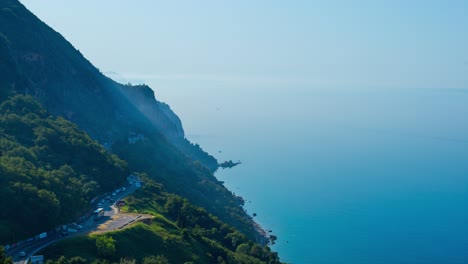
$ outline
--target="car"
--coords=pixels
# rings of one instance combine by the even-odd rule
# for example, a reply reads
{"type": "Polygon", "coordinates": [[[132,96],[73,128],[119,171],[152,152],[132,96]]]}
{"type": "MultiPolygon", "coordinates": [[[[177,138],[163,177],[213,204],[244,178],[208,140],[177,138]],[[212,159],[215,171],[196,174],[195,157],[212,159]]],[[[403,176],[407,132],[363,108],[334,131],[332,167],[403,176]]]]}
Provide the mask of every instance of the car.
{"type": "Polygon", "coordinates": [[[60,237],[68,236],[69,235],[68,231],[64,231],[66,230],[62,231],[60,235],[62,236],[60,237]]]}
{"type": "Polygon", "coordinates": [[[113,191],[112,196],[116,196],[116,192],[114,192],[113,191]]]}
{"type": "Polygon", "coordinates": [[[126,191],[126,189],[127,188],[123,187],[121,189],[122,192],[126,191]]]}
{"type": "Polygon", "coordinates": [[[76,225],[76,227],[79,231],[80,230],[84,227],[81,225],[76,225]]]}
{"type": "Polygon", "coordinates": [[[98,209],[99,208],[103,206],[103,204],[101,202],[97,204],[98,209]]]}
{"type": "Polygon", "coordinates": [[[21,257],[25,257],[26,255],[27,254],[23,251],[19,253],[20,258],[21,257]]]}

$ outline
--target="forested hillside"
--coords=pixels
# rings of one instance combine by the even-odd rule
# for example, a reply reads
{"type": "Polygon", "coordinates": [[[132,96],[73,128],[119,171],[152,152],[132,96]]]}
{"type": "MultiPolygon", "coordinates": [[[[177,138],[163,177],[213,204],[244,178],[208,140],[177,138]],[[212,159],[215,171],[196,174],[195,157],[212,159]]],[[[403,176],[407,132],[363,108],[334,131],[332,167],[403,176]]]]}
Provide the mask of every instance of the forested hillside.
{"type": "Polygon", "coordinates": [[[17,0],[1,0],[0,5],[0,100],[16,94],[26,94],[36,98],[53,116],[60,116],[74,123],[105,147],[109,152],[116,153],[128,162],[129,167],[136,171],[146,171],[152,178],[162,180],[168,190],[189,199],[193,203],[204,208],[226,222],[235,226],[253,239],[258,236],[249,217],[243,210],[238,199],[213,176],[213,172],[218,166],[217,161],[198,146],[185,139],[181,121],[168,105],[157,101],[152,89],[144,85],[138,86],[118,84],[105,76],[62,36],[44,23],[28,10],[17,0]]]}
{"type": "Polygon", "coordinates": [[[74,219],[90,209],[90,200],[97,195],[121,186],[128,174],[127,164],[116,156],[108,154],[104,148],[82,131],[74,124],[60,117],[53,117],[30,96],[17,95],[1,103],[0,108],[0,244],[16,241],[25,237],[49,230],[57,225],[74,219]]]}
{"type": "Polygon", "coordinates": [[[50,260],[49,264],[59,263],[79,259],[86,263],[142,263],[146,264],[157,263],[176,263],[263,264],[280,264],[277,253],[271,251],[268,246],[262,246],[251,241],[248,237],[202,209],[189,203],[187,199],[167,192],[164,187],[145,176],[140,174],[146,185],[129,197],[125,198],[126,206],[121,209],[125,211],[152,214],[153,218],[144,220],[121,230],[103,234],[93,234],[83,237],[65,240],[40,252],[50,260]],[[100,245],[105,243],[105,247],[100,245]]]}

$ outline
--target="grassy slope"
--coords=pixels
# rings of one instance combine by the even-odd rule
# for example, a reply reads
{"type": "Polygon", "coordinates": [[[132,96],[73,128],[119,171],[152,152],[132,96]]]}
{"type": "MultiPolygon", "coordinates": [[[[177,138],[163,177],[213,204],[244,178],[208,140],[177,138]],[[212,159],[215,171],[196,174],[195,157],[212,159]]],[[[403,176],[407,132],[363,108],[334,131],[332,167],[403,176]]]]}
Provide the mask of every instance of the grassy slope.
{"type": "MultiPolygon", "coordinates": [[[[137,223],[130,227],[120,231],[111,232],[105,235],[112,237],[116,242],[117,253],[113,258],[107,259],[111,262],[118,261],[122,258],[130,258],[136,260],[139,264],[144,257],[151,256],[163,255],[172,263],[183,263],[191,261],[195,263],[217,263],[217,256],[212,256],[212,252],[223,252],[228,255],[228,263],[266,263],[245,254],[238,254],[228,250],[215,241],[207,239],[197,239],[191,237],[185,240],[181,237],[179,230],[173,225],[174,229],[166,229],[173,224],[162,218],[151,219],[144,222],[137,223]]],[[[70,258],[76,256],[80,256],[91,262],[96,259],[100,258],[97,252],[95,241],[97,237],[103,235],[90,235],[80,237],[67,239],[46,249],[40,253],[45,255],[49,259],[58,259],[61,255],[70,258]]]]}
{"type": "Polygon", "coordinates": [[[149,213],[156,216],[152,219],[147,219],[137,223],[125,229],[104,234],[96,234],[75,238],[67,239],[46,249],[42,253],[48,258],[57,259],[62,255],[68,258],[80,256],[91,262],[99,258],[95,244],[97,236],[111,236],[116,242],[117,253],[111,258],[107,258],[111,262],[118,261],[122,258],[131,258],[140,263],[143,258],[149,256],[163,255],[172,263],[183,263],[188,262],[203,263],[280,263],[276,253],[271,253],[268,247],[261,248],[246,237],[207,213],[203,210],[184,202],[185,209],[179,210],[177,220],[170,213],[174,203],[179,197],[166,193],[161,186],[148,179],[146,185],[132,196],[126,198],[127,206],[121,209],[124,210],[143,213],[149,213]],[[246,244],[250,250],[246,252],[235,251],[240,244],[246,244]]]}

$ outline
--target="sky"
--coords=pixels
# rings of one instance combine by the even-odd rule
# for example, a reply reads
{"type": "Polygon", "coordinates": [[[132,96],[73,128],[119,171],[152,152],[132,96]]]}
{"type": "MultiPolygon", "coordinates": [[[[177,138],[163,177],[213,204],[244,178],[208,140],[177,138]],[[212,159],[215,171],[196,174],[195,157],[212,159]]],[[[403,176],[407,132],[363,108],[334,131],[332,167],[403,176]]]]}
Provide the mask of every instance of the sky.
{"type": "Polygon", "coordinates": [[[387,88],[400,88],[463,89],[468,88],[468,2],[463,0],[436,1],[404,0],[385,1],[375,0],[349,1],[299,1],[251,0],[225,1],[170,1],[148,0],[131,1],[115,0],[86,0],[76,1],[50,0],[20,0],[23,4],[44,21],[62,34],[93,63],[103,72],[116,72],[130,80],[140,80],[157,84],[157,80],[225,80],[242,83],[281,84],[333,89],[362,88],[370,89],[387,88]]]}

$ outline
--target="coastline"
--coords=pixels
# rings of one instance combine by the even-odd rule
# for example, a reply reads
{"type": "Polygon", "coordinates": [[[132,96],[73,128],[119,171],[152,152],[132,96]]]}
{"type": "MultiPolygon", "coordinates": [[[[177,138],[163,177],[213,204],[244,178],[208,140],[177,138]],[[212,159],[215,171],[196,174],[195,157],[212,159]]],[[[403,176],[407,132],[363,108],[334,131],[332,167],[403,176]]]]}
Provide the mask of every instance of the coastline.
{"type": "Polygon", "coordinates": [[[257,222],[252,218],[251,219],[251,220],[255,230],[256,230],[259,235],[259,236],[257,239],[259,244],[263,245],[263,246],[267,245],[271,245],[273,242],[270,237],[269,233],[257,222]]]}
{"type": "MultiPolygon", "coordinates": [[[[253,217],[249,215],[244,207],[245,203],[245,199],[241,196],[237,195],[233,193],[235,197],[239,202],[239,205],[242,207],[244,211],[248,216],[256,233],[256,242],[262,245],[263,246],[270,245],[274,245],[277,238],[277,236],[271,234],[271,230],[270,232],[266,230],[256,221],[254,219],[255,213],[253,217]]],[[[224,169],[228,168],[230,169],[239,165],[243,163],[240,161],[234,162],[231,160],[220,163],[219,164],[219,168],[223,168],[224,169]]],[[[220,181],[217,176],[215,176],[218,180],[220,183],[224,184],[224,181],[220,181]]],[[[216,171],[214,171],[215,175],[216,171]]]]}

